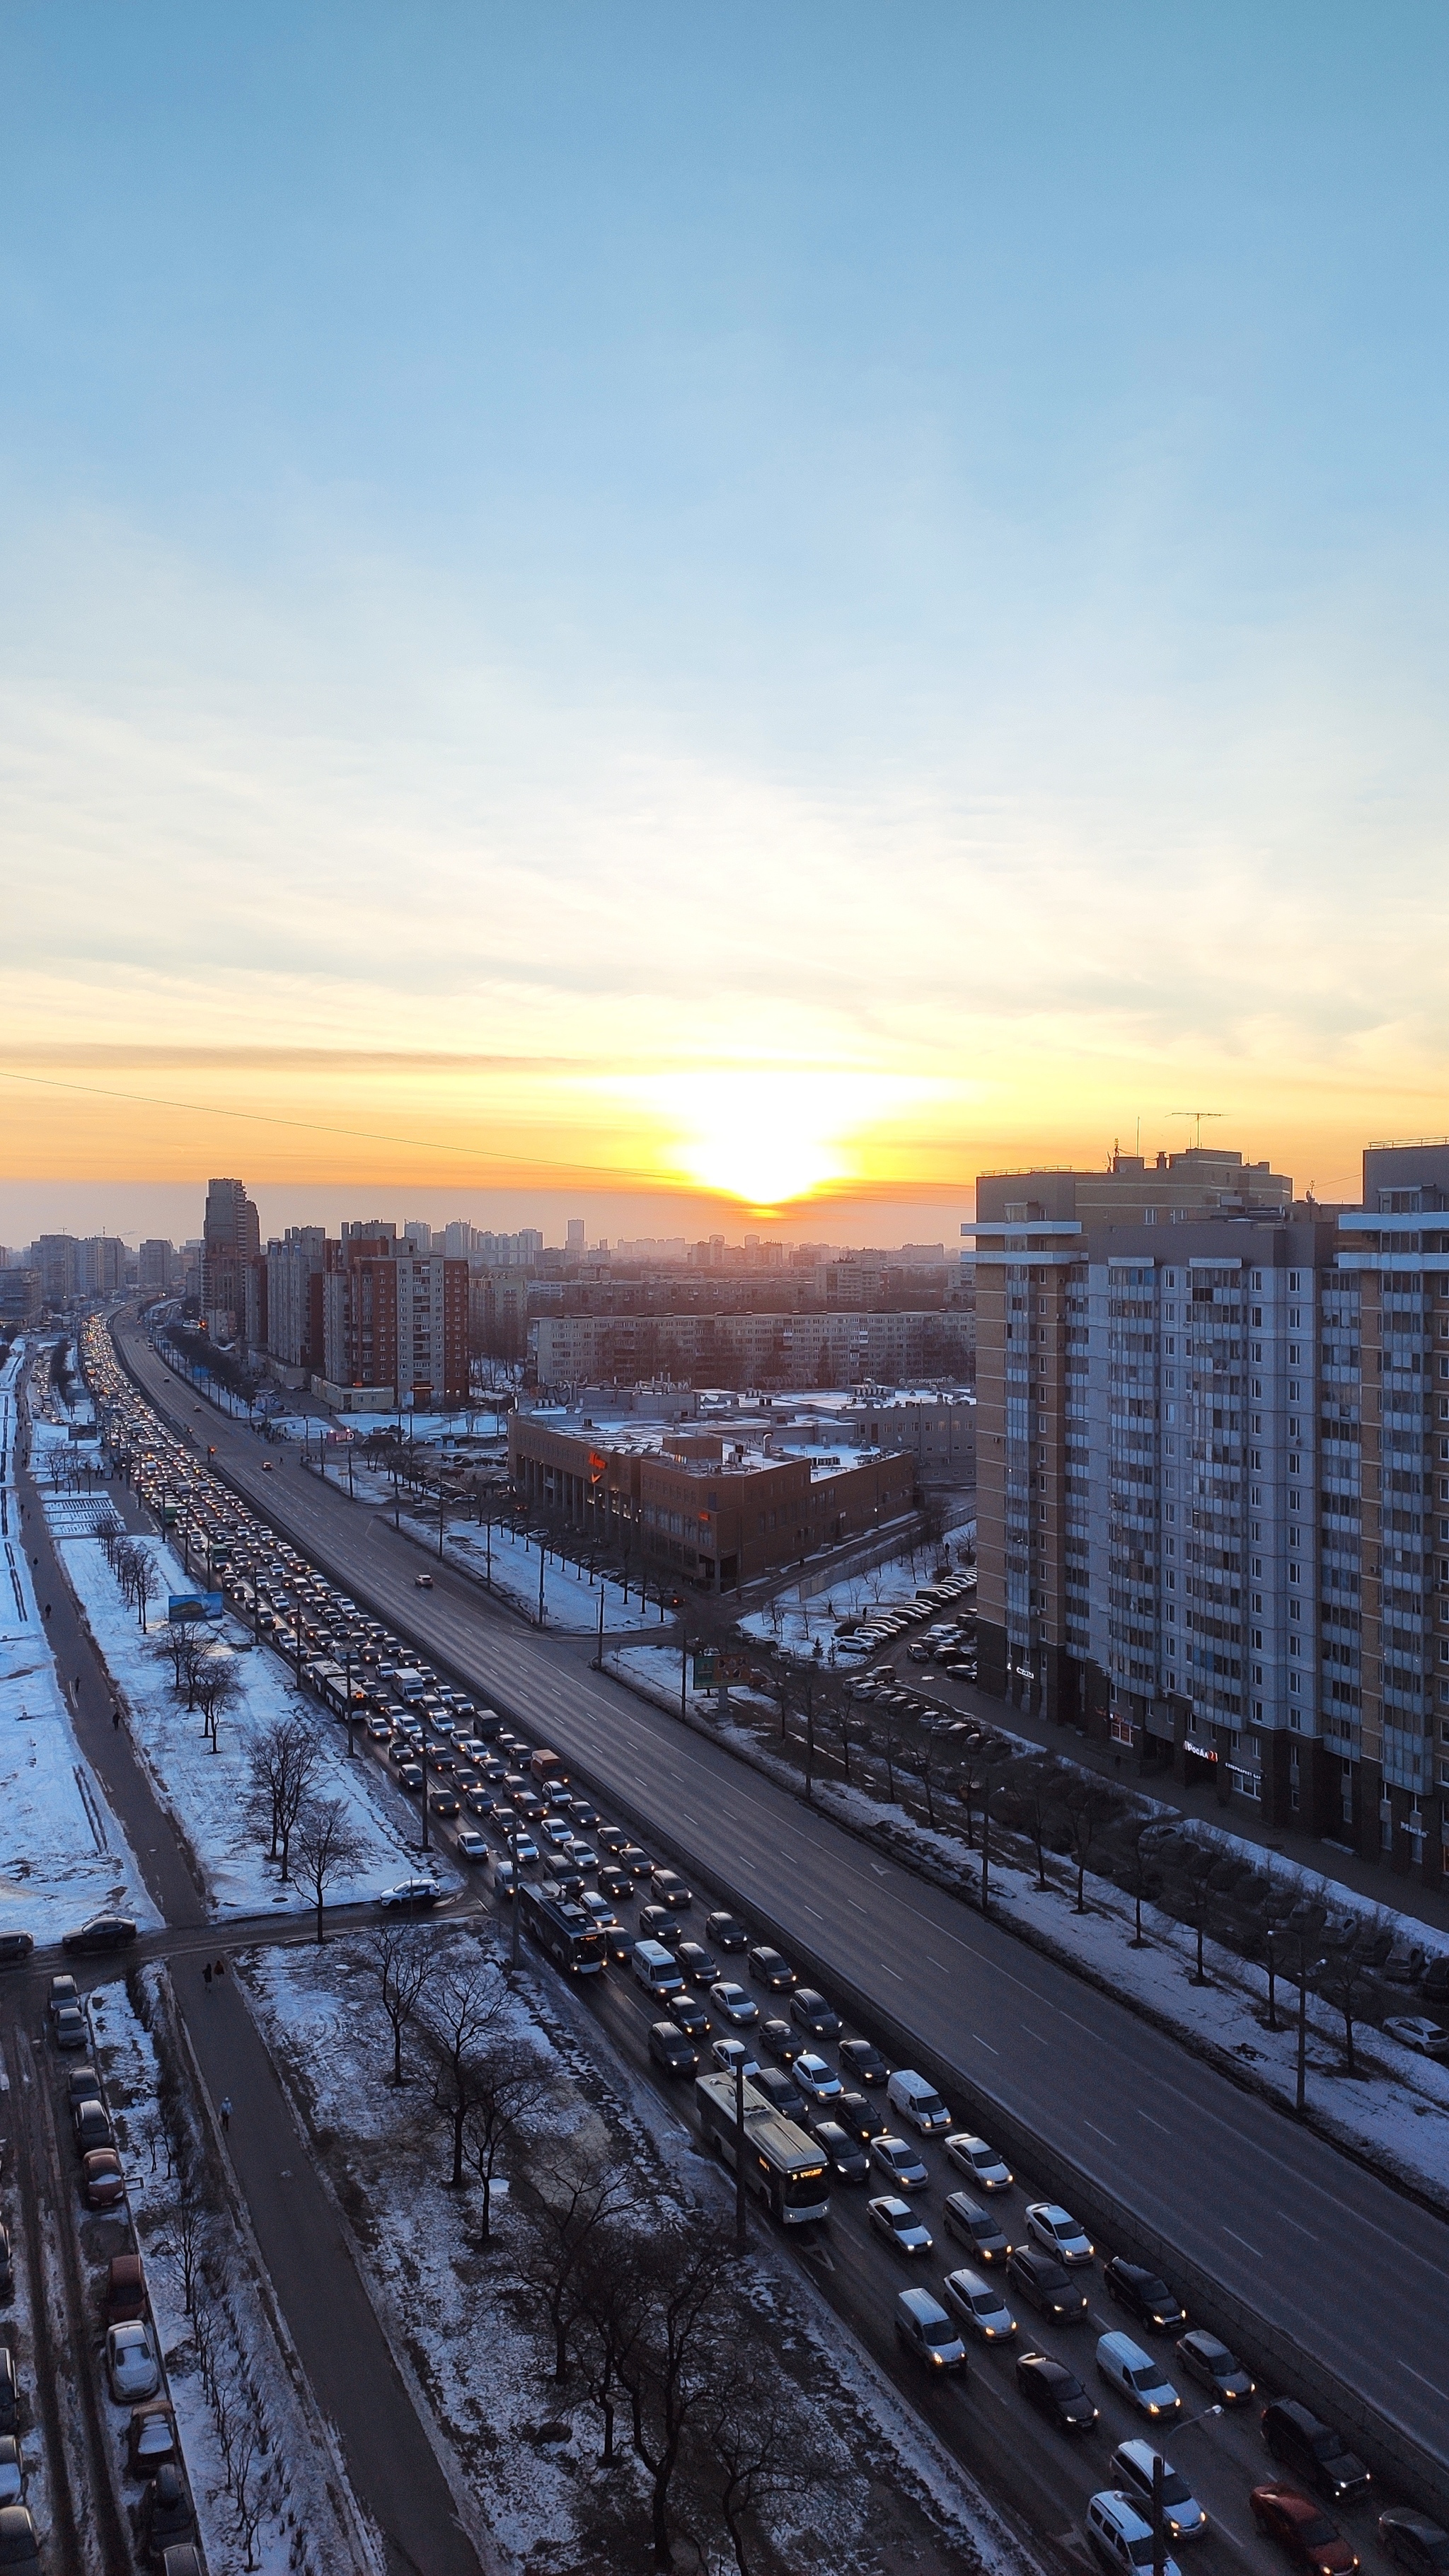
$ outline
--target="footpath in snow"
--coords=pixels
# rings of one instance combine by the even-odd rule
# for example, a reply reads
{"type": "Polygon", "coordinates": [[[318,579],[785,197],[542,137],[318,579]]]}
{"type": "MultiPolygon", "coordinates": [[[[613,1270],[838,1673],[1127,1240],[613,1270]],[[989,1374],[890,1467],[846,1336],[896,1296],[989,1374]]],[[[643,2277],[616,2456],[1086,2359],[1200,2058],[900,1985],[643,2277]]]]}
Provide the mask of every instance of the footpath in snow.
{"type": "MultiPolygon", "coordinates": [[[[99,1910],[121,1910],[150,1928],[159,1921],[133,1854],[75,1737],[71,1708],[53,1659],[21,1521],[15,1462],[18,1384],[24,1366],[23,1345],[16,1344],[0,1379],[0,1670],[0,1928],[28,1930],[39,1944],[49,1944],[99,1910]]],[[[38,1421],[36,1448],[67,1435],[60,1427],[38,1421]]]]}

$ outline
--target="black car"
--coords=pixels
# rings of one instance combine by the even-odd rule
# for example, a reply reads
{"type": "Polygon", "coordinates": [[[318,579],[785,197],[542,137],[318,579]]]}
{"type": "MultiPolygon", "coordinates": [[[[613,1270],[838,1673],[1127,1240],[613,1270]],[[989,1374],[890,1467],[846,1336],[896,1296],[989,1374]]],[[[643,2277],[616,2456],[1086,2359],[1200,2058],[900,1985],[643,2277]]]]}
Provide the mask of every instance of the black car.
{"type": "Polygon", "coordinates": [[[633,1957],[636,1940],[618,1924],[605,1929],[605,1938],[609,1962],[613,1965],[628,1967],[633,1957]]]}
{"type": "Polygon", "coordinates": [[[889,2070],[887,2062],[873,2044],[863,2038],[853,2038],[842,2042],[839,2052],[842,2074],[850,2080],[868,2086],[882,2085],[888,2080],[889,2070]]]}
{"type": "Polygon", "coordinates": [[[18,2387],[14,2352],[7,2346],[0,2345],[0,2434],[15,2434],[18,2429],[18,2387]]]}
{"type": "Polygon", "coordinates": [[[62,1947],[66,1952],[104,1952],[130,1944],[136,1940],[139,1928],[132,1919],[112,1914],[102,1914],[94,1917],[76,1930],[63,1936],[62,1947]]]}
{"type": "Polygon", "coordinates": [[[702,1985],[711,1984],[719,1979],[721,1970],[713,1954],[700,1943],[692,1939],[685,1939],[675,1946],[674,1954],[682,1970],[692,1982],[702,1985]]]}
{"type": "Polygon", "coordinates": [[[751,1973],[771,1991],[788,1991],[796,1985],[796,1974],[780,1953],[770,1945],[761,1944],[749,1949],[748,1960],[751,1973]]]}
{"type": "Polygon", "coordinates": [[[1199,2329],[1183,2335],[1175,2346],[1176,2355],[1186,2375],[1211,2392],[1217,2401],[1227,2406],[1242,2404],[1255,2395],[1255,2382],[1230,2349],[1208,2331],[1199,2329]]]}
{"type": "Polygon", "coordinates": [[[868,2146],[872,2138],[888,2133],[889,2123],[884,2113],[862,2095],[853,2091],[846,2091],[831,2104],[832,2114],[850,2134],[868,2146]]]}
{"type": "Polygon", "coordinates": [[[689,1910],[693,1903],[693,1893],[674,1870],[655,1866],[652,1872],[652,1886],[659,1900],[665,1905],[680,1911],[689,1910]]]}
{"type": "Polygon", "coordinates": [[[1187,2326],[1187,2315],[1180,2302],[1150,2267],[1130,2262],[1120,2256],[1114,2256],[1103,2267],[1103,2280],[1107,2295],[1118,2305],[1144,2324],[1166,2331],[1179,2332],[1187,2326]]]}
{"type": "Polygon", "coordinates": [[[1445,2576],[1449,2568],[1449,2533],[1425,2517],[1405,2508],[1394,2508],[1380,2515],[1378,2525],[1380,2542],[1390,2557],[1411,2576],[1445,2576]]]}
{"type": "Polygon", "coordinates": [[[694,2039],[702,2039],[708,2036],[712,2027],[708,2014],[697,1997],[686,1992],[672,1998],[670,2006],[671,2018],[694,2039]]]}
{"type": "Polygon", "coordinates": [[[671,2020],[659,2020],[650,2025],[648,2043],[651,2059],[672,2074],[693,2074],[698,2062],[697,2051],[691,2038],[671,2020]]]}
{"type": "Polygon", "coordinates": [[[803,2097],[787,2073],[779,2068],[764,2068],[750,2080],[755,2091],[763,2095],[780,2115],[793,2122],[803,2125],[806,2107],[803,2097]]]}
{"type": "Polygon", "coordinates": [[[35,2524],[29,2508],[21,2503],[0,2505],[0,2567],[8,2571],[8,2576],[41,2576],[41,2562],[35,2524]]]}
{"type": "Polygon", "coordinates": [[[668,1910],[660,1904],[648,1903],[641,1907],[638,1920],[641,1937],[662,1941],[673,1920],[668,1910]]]}
{"type": "Polygon", "coordinates": [[[1266,2445],[1275,2459],[1284,2461],[1321,2494],[1340,2504],[1358,2502],[1368,2493],[1371,2483],[1369,2471],[1348,2449],[1341,2436],[1315,2416],[1308,2407],[1290,2398],[1271,2401],[1262,2414],[1261,2428],[1266,2445]]]}
{"type": "Polygon", "coordinates": [[[971,2200],[966,2193],[957,2191],[948,2195],[945,2204],[945,2221],[948,2232],[973,2248],[977,2258],[986,2263],[1005,2262],[1012,2249],[997,2216],[971,2200]]]}
{"type": "Polygon", "coordinates": [[[195,2538],[196,2525],[190,2499],[179,2468],[173,2463],[163,2463],[148,2486],[142,2503],[142,2528],[153,2559],[165,2549],[195,2538]]]}
{"type": "Polygon", "coordinates": [[[1098,2420],[1098,2409],[1069,2367],[1037,2351],[1019,2354],[1015,2366],[1017,2388],[1023,2399],[1063,2432],[1078,2433],[1090,2430],[1098,2420]]]}
{"type": "Polygon", "coordinates": [[[851,2183],[864,2182],[870,2174],[869,2158],[864,2148],[835,2119],[816,2119],[812,2134],[834,2178],[851,2183]]]}
{"type": "Polygon", "coordinates": [[[778,2017],[770,2017],[760,2023],[759,2034],[762,2042],[781,2063],[788,2067],[801,2052],[801,2043],[792,2030],[788,2022],[778,2017]]]}
{"type": "Polygon", "coordinates": [[[1011,2251],[1006,2264],[1007,2279],[1022,2298],[1044,2316],[1061,2323],[1079,2322],[1089,2313],[1086,2293],[1054,2257],[1035,2245],[1022,2244],[1011,2251]]]}
{"type": "Polygon", "coordinates": [[[840,2029],[839,2017],[818,1990],[806,1987],[797,1989],[791,1996],[790,2013],[792,2021],[813,2039],[831,2039],[838,2036],[840,2029]]]}
{"type": "Polygon", "coordinates": [[[708,1936],[723,1953],[731,1954],[744,1951],[748,1945],[748,1935],[728,1911],[715,1911],[707,1917],[705,1927],[708,1936]]]}
{"type": "Polygon", "coordinates": [[[613,1903],[626,1902],[633,1894],[633,1882],[629,1873],[618,1868],[616,1864],[610,1862],[600,1866],[597,1882],[599,1891],[613,1903]]]}
{"type": "Polygon", "coordinates": [[[0,1933],[0,1965],[16,1964],[28,1956],[34,1949],[34,1936],[27,1931],[13,1930],[0,1933]]]}

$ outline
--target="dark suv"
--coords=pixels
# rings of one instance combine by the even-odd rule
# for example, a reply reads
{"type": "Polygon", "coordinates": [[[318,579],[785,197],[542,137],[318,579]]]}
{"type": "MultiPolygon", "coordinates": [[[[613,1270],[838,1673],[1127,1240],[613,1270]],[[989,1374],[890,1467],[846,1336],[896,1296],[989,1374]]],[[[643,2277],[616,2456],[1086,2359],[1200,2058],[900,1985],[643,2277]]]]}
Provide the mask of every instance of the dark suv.
{"type": "Polygon", "coordinates": [[[1260,2421],[1263,2437],[1273,2457],[1290,2465],[1319,2493],[1340,2504],[1356,2503],[1368,2494],[1371,2483],[1369,2470],[1347,2447],[1341,2436],[1296,2400],[1282,2399],[1269,2402],[1260,2421]]]}
{"type": "Polygon", "coordinates": [[[1163,2330],[1179,2332],[1186,2328],[1187,2316],[1179,2300],[1150,2268],[1116,2256],[1104,2265],[1103,2284],[1109,2298],[1142,2323],[1163,2330]]]}

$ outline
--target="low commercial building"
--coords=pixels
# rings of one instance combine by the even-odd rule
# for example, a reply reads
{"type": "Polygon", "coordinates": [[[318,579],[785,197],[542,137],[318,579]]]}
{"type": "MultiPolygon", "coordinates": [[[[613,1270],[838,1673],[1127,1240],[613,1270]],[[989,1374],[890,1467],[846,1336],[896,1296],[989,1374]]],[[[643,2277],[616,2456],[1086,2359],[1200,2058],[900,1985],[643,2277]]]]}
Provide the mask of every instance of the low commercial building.
{"type": "Polygon", "coordinates": [[[589,1423],[515,1411],[509,1422],[509,1477],[530,1515],[557,1522],[602,1547],[618,1547],[703,1589],[722,1593],[886,1526],[911,1512],[916,1492],[915,1461],[900,1453],[862,1457],[832,1452],[780,1457],[725,1432],[635,1425],[605,1433],[589,1423]]]}

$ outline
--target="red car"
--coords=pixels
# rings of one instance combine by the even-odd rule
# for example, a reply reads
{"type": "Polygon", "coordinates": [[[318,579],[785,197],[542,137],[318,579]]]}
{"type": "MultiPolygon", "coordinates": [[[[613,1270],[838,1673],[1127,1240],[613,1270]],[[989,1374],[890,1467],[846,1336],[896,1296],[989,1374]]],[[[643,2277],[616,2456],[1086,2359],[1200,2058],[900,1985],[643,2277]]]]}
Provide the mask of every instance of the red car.
{"type": "Polygon", "coordinates": [[[84,2194],[88,2206],[93,2209],[112,2208],[124,2198],[125,2184],[120,2158],[114,2149],[104,2148],[91,2151],[84,2156],[82,2165],[84,2194]]]}
{"type": "Polygon", "coordinates": [[[1291,2486],[1275,2482],[1257,2486],[1250,2495],[1251,2511],[1260,2530],[1279,2544],[1295,2564],[1313,2576],[1354,2576],[1360,2565],[1359,2556],[1319,2505],[1291,2486]]]}

